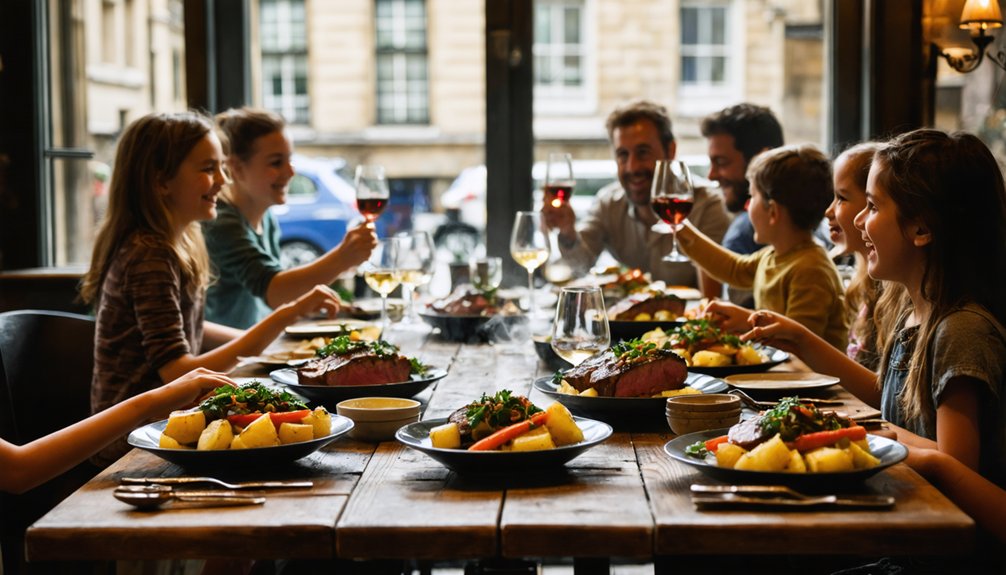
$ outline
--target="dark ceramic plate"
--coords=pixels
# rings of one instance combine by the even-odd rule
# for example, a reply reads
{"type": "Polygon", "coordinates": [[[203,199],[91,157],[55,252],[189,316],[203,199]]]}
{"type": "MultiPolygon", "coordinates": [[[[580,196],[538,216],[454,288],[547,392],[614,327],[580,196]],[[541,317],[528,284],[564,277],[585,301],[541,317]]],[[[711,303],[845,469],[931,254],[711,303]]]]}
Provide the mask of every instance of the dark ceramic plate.
{"type": "MultiPolygon", "coordinates": [[[[560,402],[574,414],[594,418],[611,423],[621,423],[627,420],[645,419],[652,422],[665,420],[666,397],[647,398],[623,397],[587,397],[570,395],[558,392],[558,385],[552,382],[551,377],[544,377],[533,381],[534,388],[560,402]]],[[[726,382],[713,376],[689,372],[685,384],[705,393],[722,393],[728,389],[726,382]]]]}
{"type": "Polygon", "coordinates": [[[325,437],[304,442],[268,447],[246,449],[202,451],[191,449],[169,449],[158,446],[160,438],[168,420],[157,421],[132,431],[126,440],[131,446],[148,451],[168,461],[184,467],[199,468],[255,467],[279,464],[293,461],[309,455],[347,433],[353,428],[354,424],[351,419],[332,413],[331,434],[325,437]]]}
{"type": "Polygon", "coordinates": [[[568,369],[573,365],[557,355],[551,346],[550,340],[550,336],[533,336],[532,339],[534,343],[535,351],[539,358],[543,360],[548,367],[552,369],[568,369]]]}
{"type": "Polygon", "coordinates": [[[644,334],[659,327],[666,332],[669,332],[678,326],[683,325],[684,321],[643,321],[621,320],[609,320],[609,327],[611,340],[614,344],[620,340],[629,340],[638,338],[644,334]]]}
{"type": "Polygon", "coordinates": [[[759,351],[768,357],[769,361],[760,364],[748,365],[736,365],[717,367],[700,367],[690,366],[688,371],[711,375],[717,377],[724,377],[735,374],[764,372],[775,366],[787,361],[790,357],[789,353],[769,346],[759,347],[759,351]]]}
{"type": "Polygon", "coordinates": [[[520,315],[470,316],[456,316],[440,314],[435,312],[426,311],[418,313],[424,321],[435,328],[439,329],[441,337],[447,340],[464,342],[475,341],[488,341],[495,338],[507,339],[506,334],[496,334],[496,329],[506,331],[515,325],[528,323],[526,316],[520,315]]]}
{"type": "Polygon", "coordinates": [[[579,443],[547,450],[518,452],[496,451],[469,451],[465,449],[445,449],[432,447],[429,437],[429,430],[448,421],[445,417],[409,424],[396,431],[396,439],[407,446],[422,452],[458,473],[509,473],[535,471],[562,466],[588,449],[606,440],[613,432],[612,427],[603,422],[577,417],[573,417],[584,434],[584,441],[579,443]]]}
{"type": "Polygon", "coordinates": [[[840,488],[845,485],[860,482],[881,471],[907,458],[907,448],[896,441],[875,435],[867,435],[871,452],[882,462],[874,468],[843,472],[821,473],[791,473],[739,470],[717,466],[713,457],[708,460],[692,457],[685,454],[686,447],[698,441],[703,441],[726,434],[729,429],[719,429],[698,432],[680,436],[665,444],[664,450],[670,457],[697,468],[702,472],[716,479],[734,484],[754,483],[787,485],[796,488],[814,489],[819,488],[840,488]]]}
{"type": "Polygon", "coordinates": [[[447,375],[447,371],[443,369],[430,369],[424,376],[414,375],[410,381],[388,384],[345,386],[316,386],[299,384],[296,369],[286,368],[271,372],[270,377],[276,382],[286,386],[292,391],[306,398],[312,403],[323,405],[334,413],[338,403],[346,399],[361,397],[393,397],[408,398],[412,397],[447,375]]]}

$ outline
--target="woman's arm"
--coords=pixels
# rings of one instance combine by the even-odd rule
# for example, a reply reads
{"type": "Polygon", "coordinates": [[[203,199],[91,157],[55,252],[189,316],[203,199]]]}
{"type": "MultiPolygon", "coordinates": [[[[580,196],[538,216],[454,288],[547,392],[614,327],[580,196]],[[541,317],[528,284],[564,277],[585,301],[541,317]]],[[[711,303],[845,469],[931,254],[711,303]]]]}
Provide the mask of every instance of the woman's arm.
{"type": "Polygon", "coordinates": [[[73,425],[19,447],[0,439],[0,491],[22,493],[70,469],[149,419],[165,415],[173,409],[193,404],[205,393],[217,387],[234,384],[226,375],[203,369],[197,369],[163,386],[128,399],[73,425]]]}
{"type": "Polygon", "coordinates": [[[316,285],[323,284],[330,284],[337,279],[340,274],[366,260],[376,245],[377,238],[373,228],[369,225],[361,225],[348,231],[340,244],[316,260],[288,270],[282,271],[274,275],[266,290],[265,299],[270,307],[276,308],[301,296],[316,285]]]}
{"type": "Polygon", "coordinates": [[[752,313],[750,320],[751,330],[740,336],[743,341],[757,341],[795,354],[813,370],[840,378],[843,387],[862,401],[875,408],[880,408],[881,392],[877,384],[877,374],[859,364],[801,324],[782,315],[765,310],[752,313]]]}
{"type": "Polygon", "coordinates": [[[243,330],[208,321],[204,321],[203,326],[203,350],[206,351],[216,348],[242,336],[245,332],[243,330]]]}
{"type": "Polygon", "coordinates": [[[293,302],[280,306],[264,319],[244,332],[238,337],[200,355],[186,354],[168,362],[157,371],[163,381],[170,381],[195,368],[202,367],[219,371],[227,371],[233,368],[239,356],[250,356],[257,355],[282,333],[285,328],[302,317],[322,311],[326,312],[329,317],[334,317],[339,309],[340,299],[330,287],[319,285],[293,302]]]}
{"type": "Polygon", "coordinates": [[[981,528],[990,532],[1000,541],[1006,543],[1006,521],[1002,521],[1006,514],[1006,491],[986,479],[952,456],[938,450],[910,447],[906,463],[930,481],[953,502],[976,521],[981,528]]]}

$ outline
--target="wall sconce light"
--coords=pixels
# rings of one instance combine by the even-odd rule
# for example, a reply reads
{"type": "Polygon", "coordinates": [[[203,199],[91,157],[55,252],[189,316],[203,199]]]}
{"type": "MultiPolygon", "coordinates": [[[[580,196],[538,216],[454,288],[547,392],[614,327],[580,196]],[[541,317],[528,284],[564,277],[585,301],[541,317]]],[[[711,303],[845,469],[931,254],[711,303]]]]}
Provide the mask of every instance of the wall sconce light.
{"type": "Polygon", "coordinates": [[[972,41],[975,45],[974,49],[958,48],[948,48],[941,51],[940,56],[944,57],[953,69],[962,73],[967,73],[976,69],[987,55],[988,59],[1006,71],[1006,55],[1001,50],[994,54],[985,52],[994,38],[991,34],[992,29],[1003,27],[1003,20],[999,5],[998,0],[967,0],[962,11],[959,27],[970,31],[972,41]]]}

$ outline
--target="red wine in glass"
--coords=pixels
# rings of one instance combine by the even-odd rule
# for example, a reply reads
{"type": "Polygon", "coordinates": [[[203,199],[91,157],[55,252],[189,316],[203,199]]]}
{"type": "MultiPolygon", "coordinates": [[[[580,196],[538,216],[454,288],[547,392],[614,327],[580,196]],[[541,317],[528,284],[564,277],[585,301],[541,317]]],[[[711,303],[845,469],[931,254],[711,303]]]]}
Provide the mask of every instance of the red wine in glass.
{"type": "Polygon", "coordinates": [[[573,193],[574,184],[567,182],[555,182],[544,186],[545,198],[550,200],[552,207],[558,207],[569,200],[573,193]]]}
{"type": "Polygon", "coordinates": [[[677,226],[683,223],[693,208],[694,202],[692,198],[683,198],[671,196],[659,196],[652,199],[652,207],[655,213],[665,222],[673,226],[677,226]]]}
{"type": "Polygon", "coordinates": [[[357,205],[358,209],[368,222],[372,222],[376,220],[385,208],[388,202],[388,198],[368,198],[364,199],[357,199],[357,205]]]}

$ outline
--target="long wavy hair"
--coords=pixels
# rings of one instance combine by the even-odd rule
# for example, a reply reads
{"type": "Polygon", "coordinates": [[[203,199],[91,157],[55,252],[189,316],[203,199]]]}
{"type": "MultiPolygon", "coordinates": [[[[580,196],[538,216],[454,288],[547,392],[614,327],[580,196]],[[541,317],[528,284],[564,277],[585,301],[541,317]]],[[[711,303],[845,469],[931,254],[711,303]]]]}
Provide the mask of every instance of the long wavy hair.
{"type": "MultiPolygon", "coordinates": [[[[932,345],[937,326],[951,312],[967,303],[975,303],[989,310],[1000,323],[1006,323],[1006,302],[1001,296],[1001,287],[1006,281],[1006,187],[998,164],[986,145],[975,136],[964,132],[948,133],[930,129],[920,129],[898,136],[875,153],[874,164],[878,181],[897,208],[897,219],[902,230],[918,225],[928,230],[932,239],[925,247],[925,260],[920,295],[931,305],[931,313],[919,329],[906,383],[899,401],[907,420],[918,420],[929,430],[935,425],[935,410],[931,389],[934,351],[932,345]]],[[[903,309],[901,317],[911,308],[908,303],[903,309]]]]}
{"type": "Polygon", "coordinates": [[[109,191],[109,207],[95,241],[90,268],[82,280],[80,295],[85,303],[95,305],[100,301],[103,283],[115,255],[129,237],[140,231],[153,242],[161,242],[175,252],[183,275],[183,283],[192,295],[207,285],[209,273],[209,261],[200,226],[196,223],[188,226],[180,236],[175,239],[171,213],[162,195],[157,192],[157,185],[173,178],[188,155],[203,138],[213,130],[213,124],[206,116],[192,112],[165,114],[150,114],[131,123],[119,140],[109,191]]]}

